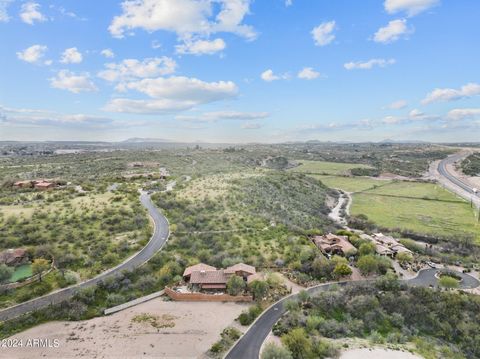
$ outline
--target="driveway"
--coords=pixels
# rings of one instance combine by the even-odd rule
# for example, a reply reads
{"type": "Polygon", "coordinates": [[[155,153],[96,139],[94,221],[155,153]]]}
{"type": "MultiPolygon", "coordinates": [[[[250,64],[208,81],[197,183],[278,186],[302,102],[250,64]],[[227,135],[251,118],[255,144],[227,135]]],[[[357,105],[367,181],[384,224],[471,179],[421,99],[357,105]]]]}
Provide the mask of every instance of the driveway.
{"type": "Polygon", "coordinates": [[[169,225],[165,216],[154,206],[149,195],[145,192],[141,192],[140,199],[142,205],[146,208],[154,223],[154,232],[150,240],[144,248],[131,257],[119,265],[91,279],[73,286],[62,289],[32,300],[4,309],[0,311],[0,321],[5,321],[35,310],[43,308],[49,305],[57,304],[70,298],[79,290],[89,287],[94,286],[99,282],[109,277],[112,277],[124,271],[129,271],[140,266],[146,262],[157,252],[161,249],[166,242],[169,236],[169,225]]]}

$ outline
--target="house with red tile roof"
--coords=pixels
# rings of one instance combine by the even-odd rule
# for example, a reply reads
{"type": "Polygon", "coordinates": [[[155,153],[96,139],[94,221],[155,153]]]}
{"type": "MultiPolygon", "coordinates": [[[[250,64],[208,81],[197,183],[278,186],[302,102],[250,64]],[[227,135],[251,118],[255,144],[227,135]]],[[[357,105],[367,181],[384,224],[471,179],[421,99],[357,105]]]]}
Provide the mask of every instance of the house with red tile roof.
{"type": "Polygon", "coordinates": [[[246,282],[248,278],[256,273],[255,267],[243,263],[239,263],[224,269],[218,269],[212,266],[202,263],[200,263],[186,268],[183,274],[184,281],[189,284],[190,287],[197,290],[226,290],[228,280],[234,275],[241,276],[246,282]]]}

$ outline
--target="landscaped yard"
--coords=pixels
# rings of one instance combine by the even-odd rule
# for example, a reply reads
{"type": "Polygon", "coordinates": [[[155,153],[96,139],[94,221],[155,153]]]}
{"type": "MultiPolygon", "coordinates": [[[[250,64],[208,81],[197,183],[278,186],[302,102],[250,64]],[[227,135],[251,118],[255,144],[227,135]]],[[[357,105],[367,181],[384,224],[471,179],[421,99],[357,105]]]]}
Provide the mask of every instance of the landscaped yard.
{"type": "Polygon", "coordinates": [[[9,281],[9,282],[13,283],[18,281],[22,279],[28,278],[32,276],[32,269],[31,264],[25,264],[17,267],[15,269],[9,281]]]}
{"type": "Polygon", "coordinates": [[[299,172],[315,174],[326,174],[335,175],[348,174],[350,169],[357,168],[372,168],[369,166],[361,164],[349,163],[326,162],[320,161],[314,161],[302,160],[299,161],[300,165],[290,170],[294,172],[299,172]]]}
{"type": "Polygon", "coordinates": [[[452,236],[463,234],[473,235],[480,242],[480,225],[475,216],[475,211],[471,208],[469,203],[459,198],[436,184],[412,182],[393,182],[384,186],[354,194],[351,210],[352,215],[365,214],[371,220],[377,224],[387,228],[408,230],[420,233],[443,236],[447,235],[452,236]]]}

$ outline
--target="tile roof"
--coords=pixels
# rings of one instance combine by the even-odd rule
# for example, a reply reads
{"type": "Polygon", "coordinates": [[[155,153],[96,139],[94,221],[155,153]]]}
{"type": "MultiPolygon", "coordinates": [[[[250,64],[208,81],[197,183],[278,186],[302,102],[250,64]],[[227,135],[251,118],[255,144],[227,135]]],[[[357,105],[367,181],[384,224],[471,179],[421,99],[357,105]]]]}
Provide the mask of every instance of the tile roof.
{"type": "Polygon", "coordinates": [[[256,273],[256,269],[253,266],[242,263],[238,263],[225,269],[225,273],[230,274],[234,273],[238,271],[242,271],[247,273],[254,274],[256,273]]]}
{"type": "Polygon", "coordinates": [[[217,269],[214,267],[203,263],[199,263],[188,267],[184,270],[183,277],[188,276],[192,274],[192,272],[199,271],[214,271],[217,269]]]}
{"type": "Polygon", "coordinates": [[[213,270],[209,271],[195,271],[191,273],[190,284],[226,284],[228,279],[223,270],[213,270]]]}

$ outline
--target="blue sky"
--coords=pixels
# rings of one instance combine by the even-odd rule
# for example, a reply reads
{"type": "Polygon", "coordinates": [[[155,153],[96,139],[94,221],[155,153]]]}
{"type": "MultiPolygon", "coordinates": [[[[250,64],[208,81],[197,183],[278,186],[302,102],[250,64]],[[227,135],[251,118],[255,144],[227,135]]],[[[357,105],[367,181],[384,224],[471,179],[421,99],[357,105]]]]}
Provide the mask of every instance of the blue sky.
{"type": "Polygon", "coordinates": [[[132,137],[152,137],[183,141],[235,142],[277,142],[299,140],[348,141],[377,141],[385,139],[443,141],[478,141],[480,137],[480,28],[478,24],[480,2],[473,0],[338,0],[332,1],[286,0],[76,0],[36,1],[0,0],[0,140],[98,140],[117,141],[132,137]]]}

